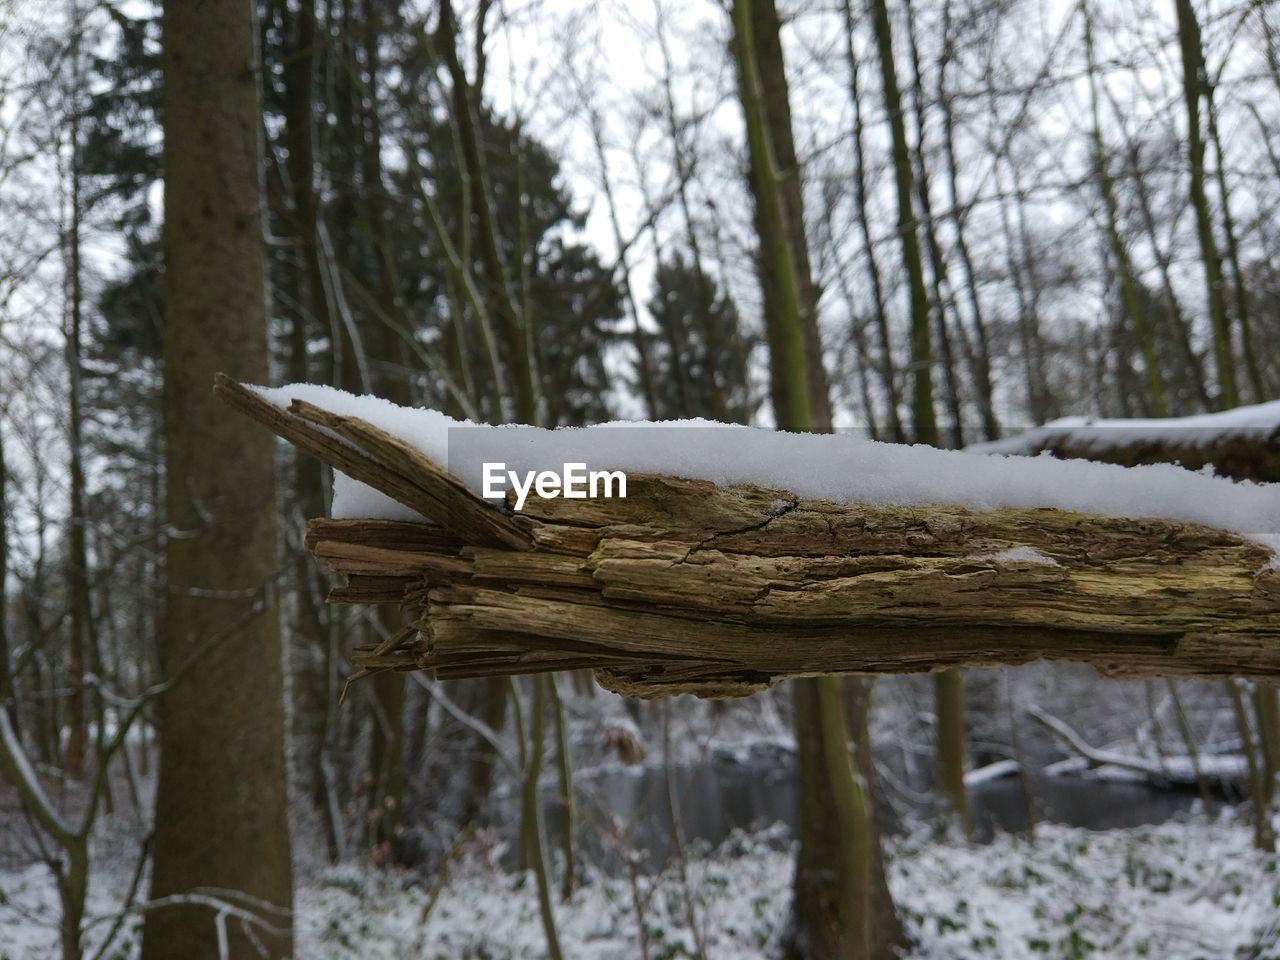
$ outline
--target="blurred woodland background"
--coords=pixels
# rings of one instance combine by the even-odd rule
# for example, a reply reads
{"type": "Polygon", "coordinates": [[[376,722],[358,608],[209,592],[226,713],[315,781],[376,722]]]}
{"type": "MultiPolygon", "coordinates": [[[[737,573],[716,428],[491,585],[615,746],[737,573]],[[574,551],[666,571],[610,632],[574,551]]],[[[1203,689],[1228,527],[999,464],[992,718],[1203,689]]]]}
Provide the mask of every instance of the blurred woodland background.
{"type": "MultiPolygon", "coordinates": [[[[386,634],[396,613],[325,605],[330,582],[302,547],[306,519],[325,515],[330,476],[208,396],[215,371],[258,382],[315,381],[481,421],[573,426],[619,419],[704,418],[960,448],[1071,414],[1102,418],[1179,416],[1269,401],[1280,394],[1280,10],[1274,0],[634,0],[276,0],[0,2],[0,794],[0,913],[46,882],[48,910],[19,910],[0,956],[116,957],[286,956],[295,891],[352,864],[411,889],[424,926],[455,865],[488,858],[495,870],[532,869],[539,894],[532,941],[507,944],[511,956],[747,956],[709,915],[689,860],[741,829],[785,822],[764,955],[881,958],[947,930],[923,907],[900,902],[902,850],[882,857],[881,834],[963,845],[1050,819],[1097,828],[1230,813],[1257,848],[1269,852],[1280,718],[1273,689],[1242,683],[1107,683],[1085,667],[1052,666],[877,680],[808,680],[740,702],[623,702],[580,675],[441,683],[422,676],[381,675],[342,691],[351,647],[386,634]],[[626,880],[612,911],[634,939],[615,955],[562,945],[558,921],[600,874],[626,880]],[[1082,777],[1099,763],[1128,770],[1123,787],[1082,777]]],[[[438,945],[424,932],[420,956],[509,955],[438,945]]],[[[298,956],[344,954],[312,929],[298,956]]],[[[1046,932],[1046,955],[1080,957],[1046,932]]]]}

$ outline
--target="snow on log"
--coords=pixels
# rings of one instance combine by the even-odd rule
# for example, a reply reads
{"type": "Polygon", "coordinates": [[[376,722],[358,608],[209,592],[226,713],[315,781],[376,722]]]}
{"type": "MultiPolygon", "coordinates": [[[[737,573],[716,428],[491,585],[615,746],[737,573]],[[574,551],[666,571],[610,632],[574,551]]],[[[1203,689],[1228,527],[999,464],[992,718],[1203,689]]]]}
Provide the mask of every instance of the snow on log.
{"type": "MultiPolygon", "coordinates": [[[[444,678],[591,668],[605,687],[630,696],[750,694],[786,678],[820,674],[921,672],[952,667],[1018,664],[1042,658],[1091,662],[1107,675],[1280,676],[1280,572],[1267,545],[1255,538],[1185,519],[1099,515],[1057,508],[1001,505],[1026,499],[1017,484],[1022,458],[969,457],[977,476],[995,476],[984,499],[963,503],[839,502],[767,486],[630,471],[626,499],[544,499],[531,496],[520,513],[483,498],[429,455],[430,442],[392,434],[333,402],[313,389],[269,393],[220,378],[215,390],[235,407],[420,519],[341,518],[312,520],[306,542],[315,557],[348,580],[329,597],[337,603],[402,603],[410,618],[404,630],[352,658],[360,670],[432,670],[444,678]]],[[[1227,527],[1275,529],[1277,491],[1170,469],[1206,486],[1227,527]]],[[[1100,470],[1103,507],[1151,476],[1150,509],[1159,509],[1165,476],[1111,466],[1027,460],[1026,465],[1100,470]]],[[[965,460],[949,459],[938,489],[970,489],[965,460]]],[[[789,438],[857,444],[868,458],[889,445],[840,438],[789,438]]],[[[764,431],[744,431],[744,461],[760,458],[750,439],[764,431]]],[[[908,448],[915,453],[955,458],[966,454],[908,448]]],[[[1211,508],[1187,502],[1195,516],[1211,508]]]]}
{"type": "Polygon", "coordinates": [[[1062,418],[1008,438],[969,445],[968,452],[995,454],[1034,455],[1044,453],[1063,459],[1082,459],[1128,466],[1173,462],[1193,471],[1210,466],[1218,476],[1266,482],[1280,482],[1280,400],[1218,412],[1177,418],[1135,419],[1096,419],[1081,417],[1062,418]]]}

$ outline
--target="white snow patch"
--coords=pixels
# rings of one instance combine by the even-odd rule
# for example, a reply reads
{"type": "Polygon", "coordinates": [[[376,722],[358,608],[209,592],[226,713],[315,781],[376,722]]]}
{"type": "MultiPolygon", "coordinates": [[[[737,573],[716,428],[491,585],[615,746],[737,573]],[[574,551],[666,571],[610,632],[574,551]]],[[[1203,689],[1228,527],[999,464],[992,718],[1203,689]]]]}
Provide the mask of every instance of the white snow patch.
{"type": "MultiPolygon", "coordinates": [[[[915,506],[950,504],[979,508],[1053,508],[1121,517],[1153,517],[1196,522],[1245,534],[1280,531],[1280,484],[1237,483],[1163,464],[1130,468],[1046,457],[993,457],[980,453],[882,443],[844,435],[795,434],[694,420],[659,423],[615,423],[577,429],[546,430],[522,426],[483,426],[455,420],[434,410],[401,407],[381,398],[352,395],[327,386],[296,384],[273,389],[255,388],[264,399],[283,407],[298,398],[340,415],[356,416],[404,440],[480,493],[482,463],[500,461],[519,471],[559,469],[567,462],[588,462],[590,469],[617,469],[709,480],[721,486],[751,484],[790,491],[801,498],[880,505],[915,506]]],[[[333,516],[347,518],[420,519],[414,512],[364,485],[339,475],[335,481],[333,516]]]]}
{"type": "MultiPolygon", "coordinates": [[[[1164,960],[1218,960],[1276,956],[1280,943],[1273,858],[1252,848],[1250,827],[1244,822],[1192,820],[1099,833],[1052,824],[1038,825],[1034,846],[1021,836],[999,834],[986,846],[955,840],[936,842],[929,832],[886,840],[888,882],[914,945],[905,960],[1024,960],[1035,957],[1158,957],[1164,960]]],[[[534,884],[528,875],[502,872],[480,857],[457,864],[424,924],[421,913],[435,878],[347,865],[299,877],[296,899],[296,954],[309,960],[437,960],[459,957],[517,960],[546,956],[534,884]]],[[[759,835],[739,835],[714,852],[690,848],[689,889],[709,957],[762,960],[780,955],[790,898],[795,852],[775,829],[759,835]]],[[[577,960],[632,960],[640,955],[638,924],[628,881],[590,871],[569,901],[554,904],[564,954],[577,960]]],[[[46,868],[0,869],[0,958],[53,957],[57,952],[58,895],[46,868]]],[[[658,875],[638,878],[651,957],[688,957],[696,954],[679,872],[670,868],[658,875]]],[[[119,866],[93,871],[92,912],[99,923],[115,909],[127,886],[128,870],[119,866]]],[[[137,924],[132,922],[117,955],[123,960],[137,958],[137,924]]]]}
{"type": "Polygon", "coordinates": [[[1251,537],[1272,550],[1273,556],[1256,572],[1261,573],[1268,570],[1280,570],[1280,533],[1255,533],[1251,537]]]}
{"type": "Polygon", "coordinates": [[[1208,781],[1244,782],[1248,772],[1246,757],[1238,755],[1208,755],[1197,757],[1194,761],[1188,756],[1169,756],[1154,758],[1127,755],[1099,749],[1092,759],[1074,756],[1044,766],[1043,773],[1049,777],[1068,776],[1107,781],[1164,781],[1183,784],[1196,784],[1196,771],[1208,781]],[[1115,758],[1109,763],[1107,757],[1115,758]]]}
{"type": "Polygon", "coordinates": [[[1135,419],[1098,419],[1077,416],[1061,418],[1016,435],[993,441],[971,444],[966,449],[971,452],[989,454],[1031,454],[1043,449],[1054,440],[1069,438],[1073,446],[1099,451],[1141,443],[1165,443],[1186,446],[1203,446],[1231,436],[1254,436],[1260,439],[1280,430],[1280,400],[1255,405],[1238,407],[1226,411],[1175,418],[1135,419]]]}
{"type": "Polygon", "coordinates": [[[1002,759],[966,772],[964,776],[964,785],[971,789],[977,786],[1009,777],[1017,774],[1020,770],[1020,765],[1015,759],[1002,759]]]}
{"type": "Polygon", "coordinates": [[[1059,562],[1055,559],[1042,553],[1034,548],[1027,546],[1020,546],[993,553],[971,555],[968,559],[977,561],[1012,562],[1018,562],[1052,566],[1060,566],[1059,562]]]}

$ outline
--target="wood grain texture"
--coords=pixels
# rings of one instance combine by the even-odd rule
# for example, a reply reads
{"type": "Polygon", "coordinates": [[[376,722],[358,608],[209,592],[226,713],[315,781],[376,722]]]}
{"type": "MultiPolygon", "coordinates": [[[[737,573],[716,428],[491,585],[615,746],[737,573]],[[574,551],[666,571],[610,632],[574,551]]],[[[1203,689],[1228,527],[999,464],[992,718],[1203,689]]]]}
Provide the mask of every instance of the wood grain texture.
{"type": "MultiPolygon", "coordinates": [[[[839,673],[897,673],[1022,663],[1043,658],[1090,662],[1109,675],[1280,676],[1280,576],[1267,547],[1206,526],[1158,519],[1107,518],[1049,509],[984,511],[956,506],[898,507],[802,501],[789,492],[745,486],[722,489],[704,481],[631,473],[626,500],[530,500],[518,515],[475,497],[433,464],[430,470],[377,438],[376,428],[344,418],[342,435],[375,469],[360,478],[391,495],[405,483],[432,490],[431,524],[313,519],[306,541],[315,558],[349,579],[329,599],[347,603],[384,603],[398,591],[412,627],[393,644],[357,651],[354,661],[362,670],[423,669],[451,678],[594,667],[603,686],[630,696],[750,694],[786,678],[839,673]],[[457,496],[471,499],[459,525],[457,496]],[[438,494],[447,481],[452,501],[438,494]]],[[[305,410],[301,422],[334,430],[336,423],[305,410]]]]}

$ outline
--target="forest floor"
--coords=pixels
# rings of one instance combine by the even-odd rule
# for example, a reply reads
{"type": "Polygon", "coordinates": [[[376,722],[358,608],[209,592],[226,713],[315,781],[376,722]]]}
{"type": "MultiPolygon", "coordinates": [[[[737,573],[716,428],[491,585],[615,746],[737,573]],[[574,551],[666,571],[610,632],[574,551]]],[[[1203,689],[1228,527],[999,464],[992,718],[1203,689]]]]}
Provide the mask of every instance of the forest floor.
{"type": "MultiPolygon", "coordinates": [[[[891,886],[914,943],[911,960],[1152,957],[1167,960],[1263,960],[1280,957],[1280,886],[1275,861],[1253,850],[1248,825],[1195,818],[1149,827],[1100,832],[1050,825],[1039,826],[1034,845],[1025,837],[1000,835],[991,844],[975,845],[924,834],[889,841],[891,886]]],[[[656,877],[639,877],[634,888],[627,877],[589,876],[556,911],[564,954],[577,960],[633,960],[642,956],[635,898],[640,897],[649,960],[704,956],[708,960],[762,960],[779,956],[792,871],[790,842],[777,830],[736,837],[714,851],[691,851],[682,872],[678,861],[656,877]]],[[[297,956],[311,960],[418,958],[422,960],[520,960],[546,955],[531,877],[501,871],[480,851],[458,860],[448,882],[438,889],[409,875],[352,866],[325,869],[299,879],[297,956]]],[[[56,955],[56,899],[43,866],[0,872],[0,960],[33,960],[56,955]]],[[[93,912],[107,914],[127,884],[127,870],[102,863],[93,912]]],[[[128,960],[134,935],[112,958],[128,960]]]]}

